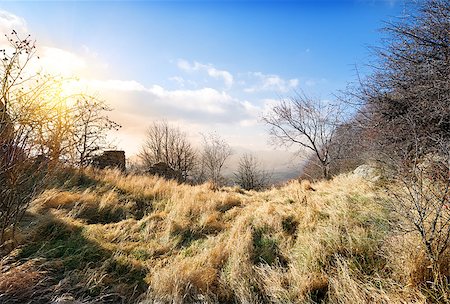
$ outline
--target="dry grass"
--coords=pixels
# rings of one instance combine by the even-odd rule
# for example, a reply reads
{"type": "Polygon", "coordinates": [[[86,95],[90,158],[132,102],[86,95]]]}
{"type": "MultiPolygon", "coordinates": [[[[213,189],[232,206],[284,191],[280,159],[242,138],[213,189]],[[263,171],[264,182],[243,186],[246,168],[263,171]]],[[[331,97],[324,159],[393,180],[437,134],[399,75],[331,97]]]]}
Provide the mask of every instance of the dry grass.
{"type": "MultiPolygon", "coordinates": [[[[45,192],[32,203],[27,221],[34,224],[23,225],[24,240],[20,250],[20,263],[12,269],[17,272],[33,261],[44,261],[49,268],[47,272],[31,271],[21,278],[26,286],[47,277],[58,283],[54,297],[71,296],[89,303],[105,297],[129,303],[140,301],[144,303],[346,303],[426,303],[426,298],[420,288],[420,270],[424,263],[409,250],[403,250],[403,255],[396,254],[396,245],[406,242],[409,249],[417,244],[406,236],[391,233],[390,216],[381,204],[382,196],[373,185],[352,175],[340,176],[331,181],[315,183],[293,181],[283,186],[262,192],[244,191],[236,187],[212,191],[209,185],[191,186],[148,176],[123,175],[117,171],[85,170],[81,183],[80,178],[45,192]]],[[[4,293],[14,273],[7,269],[0,280],[0,292],[4,293]]]]}

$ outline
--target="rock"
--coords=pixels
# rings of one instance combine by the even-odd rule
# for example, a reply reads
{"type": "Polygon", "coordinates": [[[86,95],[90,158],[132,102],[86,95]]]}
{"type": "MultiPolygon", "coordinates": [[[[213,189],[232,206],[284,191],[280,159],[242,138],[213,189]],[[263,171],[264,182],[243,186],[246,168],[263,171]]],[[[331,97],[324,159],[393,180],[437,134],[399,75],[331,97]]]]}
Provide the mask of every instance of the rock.
{"type": "Polygon", "coordinates": [[[376,168],[366,164],[365,164],[357,167],[353,172],[356,175],[362,177],[362,178],[372,182],[374,182],[378,181],[381,177],[378,170],[376,168]]]}
{"type": "Polygon", "coordinates": [[[171,168],[167,163],[163,162],[158,162],[160,163],[157,163],[148,169],[147,173],[149,174],[158,176],[170,180],[174,180],[181,181],[182,177],[181,173],[171,168]]]}
{"type": "Polygon", "coordinates": [[[82,304],[84,303],[77,300],[73,297],[69,295],[64,295],[59,297],[58,297],[51,302],[51,304],[82,304]]]}
{"type": "Polygon", "coordinates": [[[93,159],[92,164],[95,167],[103,169],[108,167],[121,169],[120,170],[124,172],[126,168],[125,153],[124,151],[111,150],[109,151],[104,151],[103,155],[98,156],[93,159]]]}

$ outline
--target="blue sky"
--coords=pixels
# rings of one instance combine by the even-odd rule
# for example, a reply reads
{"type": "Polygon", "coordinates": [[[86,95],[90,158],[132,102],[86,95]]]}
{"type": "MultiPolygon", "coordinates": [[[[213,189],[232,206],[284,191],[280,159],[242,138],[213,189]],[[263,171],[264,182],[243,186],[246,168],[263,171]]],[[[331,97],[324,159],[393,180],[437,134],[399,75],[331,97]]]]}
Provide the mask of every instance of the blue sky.
{"type": "Polygon", "coordinates": [[[279,74],[289,78],[301,77],[319,79],[326,78],[333,82],[328,90],[338,88],[352,78],[354,65],[366,62],[368,55],[367,46],[376,44],[379,38],[378,30],[382,25],[382,21],[401,14],[402,2],[376,1],[272,1],[172,2],[139,1],[95,2],[10,2],[0,5],[5,9],[25,19],[32,34],[58,47],[78,50],[84,45],[100,54],[105,61],[113,65],[110,76],[141,79],[148,83],[166,81],[176,70],[171,61],[181,58],[209,63],[235,73],[250,71],[279,74]]]}
{"type": "Polygon", "coordinates": [[[20,27],[37,39],[38,45],[49,58],[46,62],[69,70],[83,79],[87,89],[98,91],[116,110],[113,117],[125,127],[118,135],[118,146],[131,154],[136,153],[142,140],[145,128],[153,119],[164,118],[186,130],[195,142],[201,132],[216,131],[238,149],[258,151],[271,150],[265,126],[260,124],[261,113],[280,98],[292,95],[295,90],[302,90],[316,98],[331,99],[336,92],[355,80],[355,65],[364,73],[364,65],[372,58],[367,46],[379,44],[383,23],[401,15],[404,8],[404,1],[310,1],[168,1],[26,2],[0,2],[0,29],[5,31],[11,27],[20,27]],[[48,56],[58,53],[58,58],[48,56]]]}

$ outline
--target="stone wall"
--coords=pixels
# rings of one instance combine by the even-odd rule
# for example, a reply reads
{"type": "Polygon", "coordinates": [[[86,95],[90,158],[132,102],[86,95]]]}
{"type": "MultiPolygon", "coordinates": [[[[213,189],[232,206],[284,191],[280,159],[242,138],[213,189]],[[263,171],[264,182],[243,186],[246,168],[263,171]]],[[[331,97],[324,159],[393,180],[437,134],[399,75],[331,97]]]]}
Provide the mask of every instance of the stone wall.
{"type": "Polygon", "coordinates": [[[127,170],[126,169],[125,151],[112,150],[108,150],[110,151],[104,151],[102,155],[95,157],[92,162],[93,166],[100,168],[105,168],[109,167],[112,168],[118,168],[123,171],[127,170]]]}

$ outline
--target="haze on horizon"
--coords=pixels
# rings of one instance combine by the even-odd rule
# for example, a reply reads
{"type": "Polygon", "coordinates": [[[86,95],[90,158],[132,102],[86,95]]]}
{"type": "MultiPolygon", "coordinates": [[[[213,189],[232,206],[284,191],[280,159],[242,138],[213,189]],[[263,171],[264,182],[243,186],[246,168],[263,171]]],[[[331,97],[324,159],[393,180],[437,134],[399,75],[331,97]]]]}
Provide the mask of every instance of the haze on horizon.
{"type": "Polygon", "coordinates": [[[363,75],[366,69],[364,64],[371,61],[368,46],[377,44],[382,36],[379,30],[384,22],[402,15],[405,4],[401,1],[353,1],[224,1],[166,2],[162,1],[118,2],[8,2],[0,4],[0,31],[5,34],[13,30],[36,38],[41,63],[48,72],[66,77],[77,77],[77,86],[101,97],[115,110],[109,116],[124,127],[115,135],[117,148],[125,150],[128,156],[134,156],[142,145],[146,128],[152,121],[164,119],[186,132],[195,144],[200,142],[202,133],[216,132],[234,148],[236,157],[244,151],[256,152],[263,160],[266,166],[281,170],[299,170],[299,161],[293,163],[292,151],[270,145],[267,129],[260,120],[262,113],[282,98],[288,97],[299,91],[323,100],[332,100],[337,92],[356,80],[356,69],[363,75]]]}

